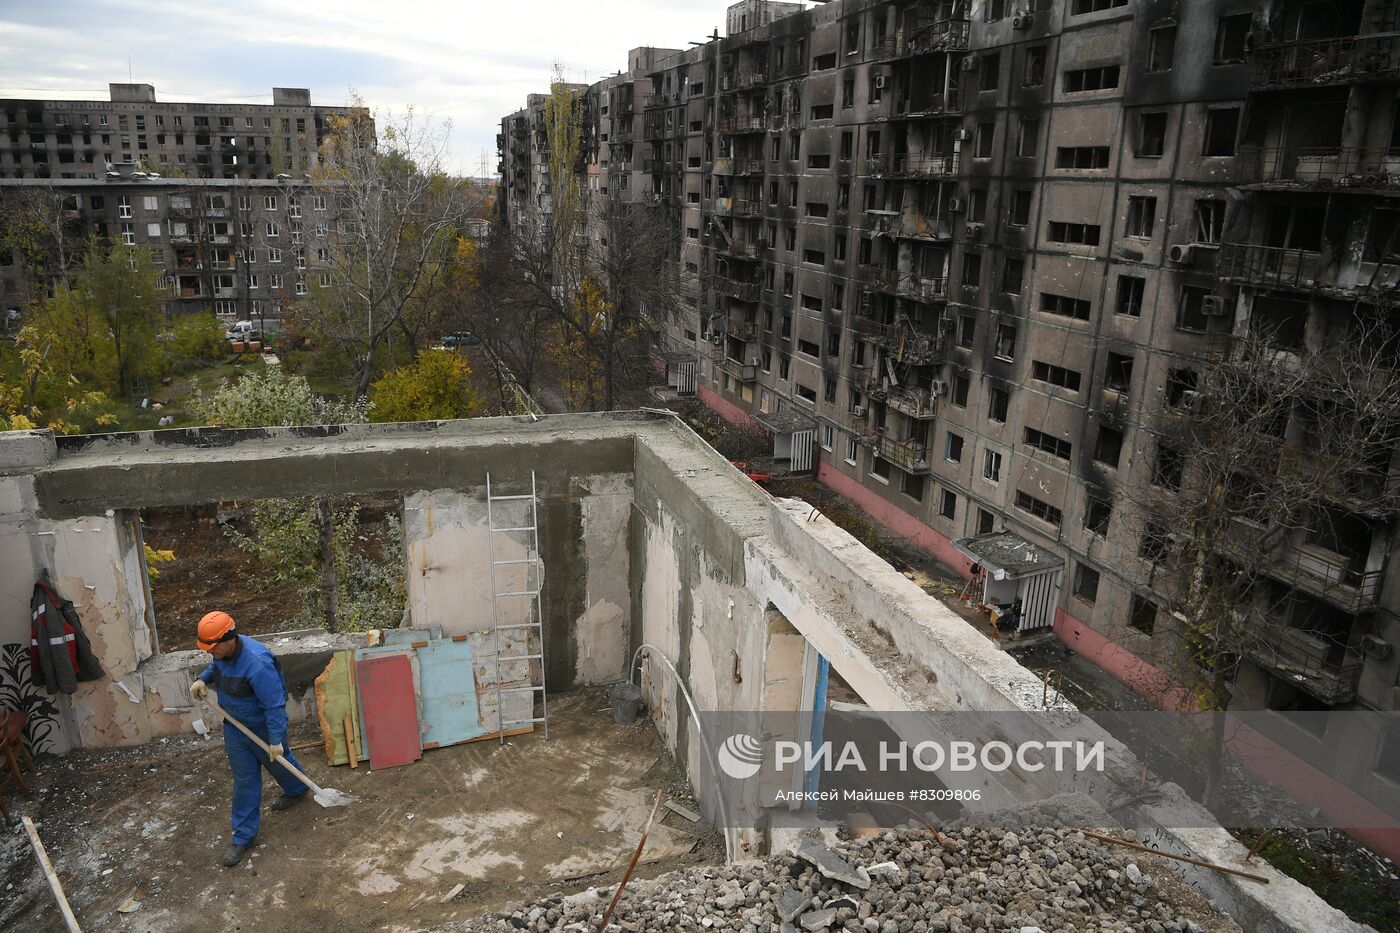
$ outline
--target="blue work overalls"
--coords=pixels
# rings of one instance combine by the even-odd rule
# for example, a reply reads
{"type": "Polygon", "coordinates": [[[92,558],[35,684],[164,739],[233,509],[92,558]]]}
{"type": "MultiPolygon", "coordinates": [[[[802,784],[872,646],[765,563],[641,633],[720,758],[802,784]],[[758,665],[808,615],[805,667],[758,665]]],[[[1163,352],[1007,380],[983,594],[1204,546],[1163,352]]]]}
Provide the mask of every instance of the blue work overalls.
{"type": "MultiPolygon", "coordinates": [[[[270,650],[255,640],[239,635],[237,652],[227,660],[214,660],[200,675],[200,679],[217,691],[220,705],[268,744],[286,744],[288,723],[285,709],[286,691],[278,660],[270,650]]],[[[271,762],[267,755],[234,726],[225,724],[224,741],[233,779],[232,812],[233,844],[250,845],[259,830],[262,781],[260,768],[267,768],[287,796],[298,797],[309,789],[281,765],[271,762]]],[[[283,755],[294,767],[301,767],[289,751],[283,755]]]]}

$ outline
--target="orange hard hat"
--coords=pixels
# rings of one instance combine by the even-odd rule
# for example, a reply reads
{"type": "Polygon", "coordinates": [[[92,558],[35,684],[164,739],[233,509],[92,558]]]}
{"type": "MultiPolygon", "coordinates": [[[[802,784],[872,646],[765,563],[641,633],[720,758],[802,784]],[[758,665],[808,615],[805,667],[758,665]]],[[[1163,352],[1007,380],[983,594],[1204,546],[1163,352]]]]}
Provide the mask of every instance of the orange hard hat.
{"type": "Polygon", "coordinates": [[[211,651],[216,643],[233,637],[235,624],[233,618],[228,614],[222,611],[212,611],[203,616],[197,626],[197,642],[199,647],[206,651],[211,651]]]}

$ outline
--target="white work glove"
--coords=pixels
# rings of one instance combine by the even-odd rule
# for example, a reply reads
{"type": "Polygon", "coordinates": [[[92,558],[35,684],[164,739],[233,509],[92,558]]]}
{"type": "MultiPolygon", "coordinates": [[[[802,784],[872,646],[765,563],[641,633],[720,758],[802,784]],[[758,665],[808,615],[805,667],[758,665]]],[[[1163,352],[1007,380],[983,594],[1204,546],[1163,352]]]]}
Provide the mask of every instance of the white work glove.
{"type": "Polygon", "coordinates": [[[193,699],[197,701],[204,700],[208,692],[208,686],[202,679],[197,679],[191,684],[190,693],[193,699]]]}
{"type": "Polygon", "coordinates": [[[284,745],[280,744],[273,744],[268,746],[269,757],[274,760],[285,755],[285,750],[284,745]]]}

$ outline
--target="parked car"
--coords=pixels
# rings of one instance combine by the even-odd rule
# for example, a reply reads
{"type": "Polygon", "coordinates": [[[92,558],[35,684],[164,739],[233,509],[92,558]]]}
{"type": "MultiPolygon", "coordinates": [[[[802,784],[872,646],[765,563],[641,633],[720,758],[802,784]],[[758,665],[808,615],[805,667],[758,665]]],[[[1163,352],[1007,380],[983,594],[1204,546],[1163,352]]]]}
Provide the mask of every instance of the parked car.
{"type": "Polygon", "coordinates": [[[262,337],[261,331],[255,323],[249,320],[238,321],[230,327],[226,334],[227,339],[238,341],[256,340],[262,337]]]}
{"type": "Polygon", "coordinates": [[[458,332],[445,336],[442,341],[443,346],[449,348],[477,345],[481,343],[480,338],[468,331],[458,332]]]}

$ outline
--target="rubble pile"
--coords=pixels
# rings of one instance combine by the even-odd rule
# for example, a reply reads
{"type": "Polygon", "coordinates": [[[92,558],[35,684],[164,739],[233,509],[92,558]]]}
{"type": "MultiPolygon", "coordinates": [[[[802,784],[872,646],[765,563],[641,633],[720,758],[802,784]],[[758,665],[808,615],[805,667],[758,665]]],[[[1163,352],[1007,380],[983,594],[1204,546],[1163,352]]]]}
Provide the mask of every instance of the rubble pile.
{"type": "MultiPolygon", "coordinates": [[[[832,849],[815,839],[805,839],[791,854],[727,867],[688,870],[627,887],[609,926],[610,931],[734,931],[738,933],[934,933],[1096,931],[1144,933],[1201,933],[1205,928],[1182,914],[1167,888],[1118,851],[1070,830],[1012,831],[972,829],[934,835],[923,829],[890,831],[843,843],[832,849]]],[[[545,900],[448,928],[463,933],[572,933],[596,930],[612,893],[612,888],[545,900]]]]}

